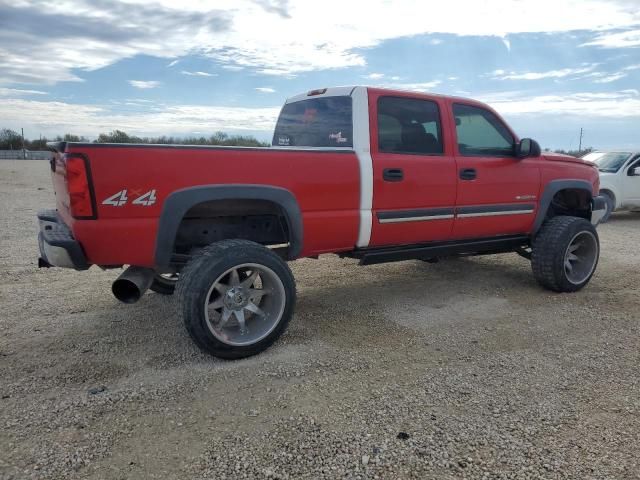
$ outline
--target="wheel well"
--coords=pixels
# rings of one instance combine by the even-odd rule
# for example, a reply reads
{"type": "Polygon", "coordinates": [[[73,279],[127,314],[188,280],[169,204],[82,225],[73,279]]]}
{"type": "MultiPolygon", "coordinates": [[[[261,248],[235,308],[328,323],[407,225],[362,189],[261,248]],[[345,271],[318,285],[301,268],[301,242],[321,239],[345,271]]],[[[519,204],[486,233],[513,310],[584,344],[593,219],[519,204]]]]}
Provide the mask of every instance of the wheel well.
{"type": "Polygon", "coordinates": [[[614,207],[615,207],[616,201],[616,196],[613,191],[609,190],[611,189],[603,188],[605,189],[601,189],[600,192],[602,194],[607,195],[612,199],[614,203],[614,207]]]}
{"type": "Polygon", "coordinates": [[[172,253],[180,255],[188,255],[195,249],[204,247],[218,241],[229,239],[239,239],[250,240],[266,246],[282,246],[277,248],[277,252],[286,256],[288,252],[288,245],[290,241],[289,226],[285,210],[279,205],[268,200],[248,199],[222,199],[202,202],[191,207],[186,213],[179,224],[172,253]]]}
{"type": "Polygon", "coordinates": [[[591,193],[587,190],[579,188],[567,188],[559,191],[554,195],[552,199],[546,214],[546,218],[552,218],[558,216],[572,216],[584,218],[590,221],[591,215],[591,203],[592,197],[591,193]]]}

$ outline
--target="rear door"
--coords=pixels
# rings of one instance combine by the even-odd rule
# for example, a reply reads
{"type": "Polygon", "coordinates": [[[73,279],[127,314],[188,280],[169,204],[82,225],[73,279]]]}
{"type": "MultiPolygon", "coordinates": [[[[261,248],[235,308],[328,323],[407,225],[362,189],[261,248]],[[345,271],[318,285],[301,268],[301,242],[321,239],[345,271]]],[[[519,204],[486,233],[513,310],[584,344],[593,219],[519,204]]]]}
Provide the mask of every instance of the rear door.
{"type": "Polygon", "coordinates": [[[498,115],[483,106],[454,101],[450,101],[452,116],[449,121],[455,126],[456,138],[457,186],[456,217],[452,235],[455,239],[488,237],[529,232],[534,222],[540,187],[539,159],[535,158],[519,159],[515,157],[515,146],[517,139],[498,115]]]}
{"type": "Polygon", "coordinates": [[[442,117],[446,107],[442,99],[429,97],[419,98],[410,95],[396,94],[390,95],[384,91],[369,90],[369,105],[371,132],[371,152],[373,163],[373,219],[370,245],[409,244],[450,239],[453,224],[456,190],[456,170],[450,138],[442,117]]]}

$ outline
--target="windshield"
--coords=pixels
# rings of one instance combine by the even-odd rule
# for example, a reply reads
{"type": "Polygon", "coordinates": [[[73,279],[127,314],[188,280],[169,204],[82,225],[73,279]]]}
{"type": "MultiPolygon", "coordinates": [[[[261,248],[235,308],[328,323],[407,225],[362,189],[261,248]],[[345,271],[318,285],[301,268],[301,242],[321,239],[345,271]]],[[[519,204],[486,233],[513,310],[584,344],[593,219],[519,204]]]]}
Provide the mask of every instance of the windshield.
{"type": "Polygon", "coordinates": [[[596,162],[598,158],[599,158],[605,154],[605,152],[591,152],[581,157],[584,160],[595,162],[596,162]]]}
{"type": "Polygon", "coordinates": [[[599,171],[606,172],[615,173],[622,167],[626,160],[630,157],[631,153],[629,152],[612,152],[610,153],[604,153],[599,157],[592,160],[597,164],[599,171]]]}
{"type": "Polygon", "coordinates": [[[348,96],[334,96],[317,98],[286,104],[282,110],[276,126],[272,144],[281,147],[293,146],[302,147],[353,147],[352,130],[352,99],[348,96]]]}

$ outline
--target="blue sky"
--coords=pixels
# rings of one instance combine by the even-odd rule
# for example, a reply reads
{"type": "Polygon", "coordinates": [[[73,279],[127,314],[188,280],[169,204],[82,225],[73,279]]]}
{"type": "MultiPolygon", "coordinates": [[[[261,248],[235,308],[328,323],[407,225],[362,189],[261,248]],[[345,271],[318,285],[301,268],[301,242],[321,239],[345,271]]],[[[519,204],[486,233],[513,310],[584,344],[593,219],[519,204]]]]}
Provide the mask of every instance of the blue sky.
{"type": "Polygon", "coordinates": [[[640,0],[527,0],[422,2],[405,0],[360,2],[288,0],[182,1],[43,0],[0,1],[0,127],[24,128],[27,137],[73,133],[93,137],[117,128],[138,135],[207,135],[219,130],[269,139],[278,111],[285,98],[314,88],[339,85],[371,85],[466,96],[486,101],[503,114],[521,136],[533,137],[549,148],[577,148],[580,128],[584,128],[584,144],[598,148],[640,147],[640,0]]]}

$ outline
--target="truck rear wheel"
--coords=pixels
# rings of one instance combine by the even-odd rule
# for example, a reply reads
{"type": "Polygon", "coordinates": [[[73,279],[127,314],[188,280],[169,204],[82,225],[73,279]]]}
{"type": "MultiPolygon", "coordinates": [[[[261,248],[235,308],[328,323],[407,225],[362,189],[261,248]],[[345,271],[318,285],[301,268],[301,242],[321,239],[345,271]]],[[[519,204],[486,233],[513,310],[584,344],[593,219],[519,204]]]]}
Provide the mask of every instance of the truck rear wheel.
{"type": "Polygon", "coordinates": [[[199,252],[182,270],[177,285],[179,306],[187,331],[200,348],[217,357],[228,359],[236,359],[254,355],[266,349],[279,338],[286,328],[293,313],[296,295],[293,275],[287,264],[275,253],[256,243],[244,240],[225,240],[213,244],[199,252]]]}
{"type": "Polygon", "coordinates": [[[596,229],[590,222],[582,218],[567,216],[559,216],[551,219],[544,224],[533,242],[531,262],[534,275],[539,284],[548,289],[558,292],[572,292],[580,290],[589,282],[596,268],[599,257],[599,241],[596,229]]]}

